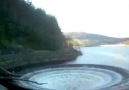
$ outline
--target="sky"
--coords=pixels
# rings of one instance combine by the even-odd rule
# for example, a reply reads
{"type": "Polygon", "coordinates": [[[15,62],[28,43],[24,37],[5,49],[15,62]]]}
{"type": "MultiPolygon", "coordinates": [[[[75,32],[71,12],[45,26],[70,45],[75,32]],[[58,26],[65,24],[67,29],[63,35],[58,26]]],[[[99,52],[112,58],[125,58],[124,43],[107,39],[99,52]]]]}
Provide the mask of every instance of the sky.
{"type": "Polygon", "coordinates": [[[62,32],[84,32],[91,33],[100,34],[113,37],[129,37],[129,0],[32,0],[33,5],[36,7],[38,7],[43,9],[47,12],[46,13],[54,15],[57,19],[62,32]]]}

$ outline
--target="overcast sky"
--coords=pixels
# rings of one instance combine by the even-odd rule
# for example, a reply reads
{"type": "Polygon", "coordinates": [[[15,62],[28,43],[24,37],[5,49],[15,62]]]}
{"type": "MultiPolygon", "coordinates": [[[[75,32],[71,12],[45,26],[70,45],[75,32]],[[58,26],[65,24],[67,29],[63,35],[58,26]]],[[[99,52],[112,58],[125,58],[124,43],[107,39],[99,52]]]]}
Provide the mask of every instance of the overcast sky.
{"type": "Polygon", "coordinates": [[[34,5],[37,7],[43,8],[46,12],[55,16],[57,16],[56,17],[61,28],[63,32],[81,32],[94,33],[101,34],[114,37],[129,37],[129,0],[32,0],[34,5]]]}

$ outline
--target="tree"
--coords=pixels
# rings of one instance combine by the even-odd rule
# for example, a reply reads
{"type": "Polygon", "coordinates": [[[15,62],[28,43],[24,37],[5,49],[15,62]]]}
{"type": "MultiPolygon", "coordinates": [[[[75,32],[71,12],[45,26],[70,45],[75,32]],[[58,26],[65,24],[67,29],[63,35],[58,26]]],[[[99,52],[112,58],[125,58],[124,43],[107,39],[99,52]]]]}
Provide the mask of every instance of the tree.
{"type": "Polygon", "coordinates": [[[43,10],[39,8],[36,9],[32,4],[31,2],[22,0],[1,0],[0,3],[0,47],[3,48],[7,48],[11,46],[13,42],[14,43],[17,43],[15,44],[21,45],[26,48],[51,50],[56,50],[61,48],[63,44],[64,40],[64,38],[61,32],[61,30],[55,17],[51,15],[45,14],[47,13],[43,10]]]}

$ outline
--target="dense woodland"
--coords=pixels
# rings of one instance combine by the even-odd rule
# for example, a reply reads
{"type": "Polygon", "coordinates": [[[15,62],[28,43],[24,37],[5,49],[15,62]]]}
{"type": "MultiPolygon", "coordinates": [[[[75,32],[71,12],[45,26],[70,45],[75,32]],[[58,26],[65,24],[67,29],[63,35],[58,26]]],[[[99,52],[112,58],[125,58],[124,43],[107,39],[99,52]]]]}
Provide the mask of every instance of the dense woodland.
{"type": "Polygon", "coordinates": [[[56,19],[54,16],[46,14],[44,10],[37,8],[34,7],[31,2],[26,2],[23,0],[0,0],[0,49],[7,48],[29,48],[37,50],[57,50],[61,48],[62,48],[64,42],[64,38],[61,32],[60,28],[56,19]]]}

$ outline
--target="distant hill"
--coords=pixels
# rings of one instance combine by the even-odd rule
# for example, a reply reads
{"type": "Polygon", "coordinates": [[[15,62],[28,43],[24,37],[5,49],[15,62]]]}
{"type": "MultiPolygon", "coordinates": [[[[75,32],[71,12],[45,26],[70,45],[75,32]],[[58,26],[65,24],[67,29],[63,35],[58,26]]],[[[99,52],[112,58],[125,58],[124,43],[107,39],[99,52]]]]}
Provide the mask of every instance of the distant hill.
{"type": "Polygon", "coordinates": [[[129,40],[127,40],[123,42],[123,44],[128,45],[129,45],[129,40]]]}
{"type": "Polygon", "coordinates": [[[69,33],[64,33],[64,34],[66,38],[77,39],[83,42],[84,44],[85,42],[85,46],[93,46],[107,44],[116,44],[121,43],[125,41],[129,40],[129,38],[118,38],[110,37],[102,35],[89,33],[81,32],[67,32],[69,33]]]}

